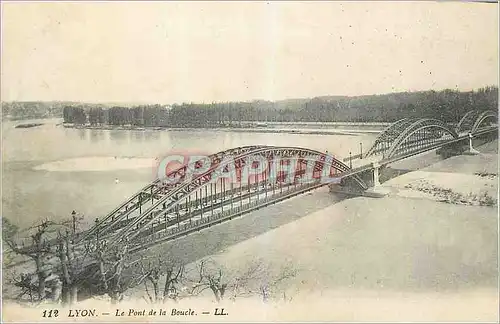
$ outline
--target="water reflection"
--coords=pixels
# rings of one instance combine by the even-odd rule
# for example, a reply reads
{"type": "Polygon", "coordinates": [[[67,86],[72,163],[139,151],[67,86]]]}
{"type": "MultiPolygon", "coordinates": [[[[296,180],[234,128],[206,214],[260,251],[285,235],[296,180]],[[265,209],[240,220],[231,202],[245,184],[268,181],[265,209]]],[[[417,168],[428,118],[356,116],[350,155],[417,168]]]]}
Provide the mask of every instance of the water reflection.
{"type": "Polygon", "coordinates": [[[173,150],[192,151],[206,151],[213,152],[248,145],[267,145],[304,147],[321,151],[327,150],[333,154],[340,156],[348,156],[350,152],[357,154],[368,149],[376,136],[372,134],[358,136],[350,135],[322,135],[316,134],[310,135],[302,134],[234,132],[218,130],[146,130],[142,131],[120,130],[106,130],[65,128],[54,124],[53,127],[34,128],[28,130],[3,132],[4,147],[2,152],[4,161],[51,161],[68,158],[99,155],[148,157],[161,156],[173,150]]]}
{"type": "Polygon", "coordinates": [[[109,141],[109,132],[102,130],[89,130],[90,134],[90,141],[93,143],[97,143],[106,141],[107,143],[107,138],[109,141]]]}
{"type": "Polygon", "coordinates": [[[111,142],[112,141],[123,142],[128,140],[129,135],[129,131],[119,130],[110,130],[109,133],[111,142]]]}
{"type": "Polygon", "coordinates": [[[145,139],[149,141],[150,140],[159,140],[161,136],[161,132],[159,131],[151,130],[153,131],[146,130],[144,133],[145,139]]]}
{"type": "Polygon", "coordinates": [[[88,130],[86,129],[77,129],[77,133],[80,139],[84,141],[87,140],[88,136],[88,130]]]}
{"type": "Polygon", "coordinates": [[[144,131],[131,131],[131,138],[136,141],[140,142],[144,141],[145,137],[144,131]]]}

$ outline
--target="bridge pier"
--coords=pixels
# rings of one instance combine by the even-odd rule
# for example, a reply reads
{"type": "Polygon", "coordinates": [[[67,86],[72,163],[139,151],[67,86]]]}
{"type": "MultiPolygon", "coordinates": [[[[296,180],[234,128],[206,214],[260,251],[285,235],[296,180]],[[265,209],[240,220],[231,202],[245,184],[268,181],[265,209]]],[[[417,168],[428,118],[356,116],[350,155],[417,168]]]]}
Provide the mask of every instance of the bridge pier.
{"type": "Polygon", "coordinates": [[[380,166],[377,162],[373,162],[375,163],[372,163],[373,169],[373,187],[378,187],[382,184],[380,184],[379,176],[380,166]]]}
{"type": "Polygon", "coordinates": [[[372,186],[365,191],[365,195],[368,196],[373,197],[377,197],[377,198],[386,196],[389,192],[389,190],[388,189],[381,186],[379,178],[380,170],[380,164],[377,162],[373,162],[372,165],[372,179],[373,179],[371,184],[372,186]]]}
{"type": "Polygon", "coordinates": [[[473,139],[473,137],[471,133],[468,134],[469,142],[469,146],[468,150],[463,154],[470,155],[476,155],[481,153],[475,149],[474,149],[472,141],[473,139]]]}
{"type": "Polygon", "coordinates": [[[364,196],[378,198],[386,196],[389,192],[389,190],[381,185],[380,180],[380,172],[381,166],[376,162],[374,162],[371,169],[357,175],[367,184],[369,188],[363,191],[356,182],[349,178],[343,178],[340,184],[333,184],[329,185],[330,192],[340,194],[345,194],[359,196],[364,196]]]}

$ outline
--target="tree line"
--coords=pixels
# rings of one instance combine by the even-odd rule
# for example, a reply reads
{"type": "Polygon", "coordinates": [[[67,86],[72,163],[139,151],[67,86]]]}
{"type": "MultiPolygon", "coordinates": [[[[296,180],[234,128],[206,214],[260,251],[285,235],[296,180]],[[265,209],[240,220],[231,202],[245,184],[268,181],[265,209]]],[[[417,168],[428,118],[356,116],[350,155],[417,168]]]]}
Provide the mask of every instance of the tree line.
{"type": "Polygon", "coordinates": [[[454,90],[409,92],[350,97],[342,96],[327,96],[308,99],[295,99],[273,102],[267,101],[233,102],[203,104],[189,103],[175,104],[171,106],[153,105],[141,105],[133,107],[114,106],[110,108],[78,106],[65,106],[63,110],[64,122],[82,125],[100,126],[105,125],[121,126],[162,127],[239,127],[243,121],[264,122],[391,122],[407,117],[435,118],[448,122],[458,122],[465,113],[471,110],[496,110],[498,106],[498,88],[491,86],[472,91],[462,92],[454,90]]]}

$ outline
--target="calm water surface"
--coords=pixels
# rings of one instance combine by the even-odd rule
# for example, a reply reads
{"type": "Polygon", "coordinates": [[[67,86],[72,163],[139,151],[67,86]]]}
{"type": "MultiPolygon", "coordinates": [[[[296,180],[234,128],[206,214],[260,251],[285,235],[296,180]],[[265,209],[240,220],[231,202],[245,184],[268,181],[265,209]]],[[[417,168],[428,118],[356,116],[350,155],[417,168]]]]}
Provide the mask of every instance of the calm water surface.
{"type": "Polygon", "coordinates": [[[259,144],[263,145],[294,146],[304,147],[321,151],[327,150],[337,156],[348,156],[350,150],[354,154],[359,153],[361,142],[365,151],[373,141],[376,135],[321,135],[254,133],[220,131],[214,130],[164,131],[146,130],[142,131],[71,129],[60,126],[62,119],[42,120],[44,125],[36,128],[20,129],[13,128],[16,124],[29,122],[2,122],[2,178],[3,202],[2,215],[22,227],[31,225],[41,218],[60,219],[69,217],[70,213],[74,210],[85,215],[85,220],[89,222],[108,213],[118,204],[152,180],[154,171],[152,167],[128,170],[63,172],[55,171],[33,170],[36,166],[49,162],[82,157],[128,157],[151,158],[161,157],[173,150],[216,152],[234,147],[259,144]],[[121,180],[117,185],[115,178],[121,180]]]}

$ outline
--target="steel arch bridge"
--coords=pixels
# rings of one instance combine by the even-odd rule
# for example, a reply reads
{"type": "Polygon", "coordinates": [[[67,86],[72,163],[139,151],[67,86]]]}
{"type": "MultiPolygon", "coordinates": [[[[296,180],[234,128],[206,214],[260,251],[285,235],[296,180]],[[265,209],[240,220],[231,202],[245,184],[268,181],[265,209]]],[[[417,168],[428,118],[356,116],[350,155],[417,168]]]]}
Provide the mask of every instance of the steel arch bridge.
{"type": "Polygon", "coordinates": [[[383,159],[388,159],[399,155],[403,155],[417,151],[424,150],[429,147],[434,147],[460,137],[455,131],[445,123],[439,120],[433,119],[418,119],[408,118],[399,121],[390,126],[379,135],[374,144],[367,153],[365,157],[381,155],[383,159]]]}
{"type": "Polygon", "coordinates": [[[392,124],[385,129],[376,139],[374,143],[370,149],[366,153],[365,157],[373,156],[384,152],[388,150],[401,133],[415,122],[419,120],[418,118],[404,118],[392,124]]]}
{"type": "Polygon", "coordinates": [[[410,153],[414,151],[419,151],[438,146],[469,133],[473,134],[485,127],[491,126],[491,121],[497,120],[497,112],[489,110],[485,111],[479,111],[473,110],[464,115],[455,128],[437,119],[419,118],[404,118],[392,124],[383,131],[376,139],[373,145],[366,153],[365,158],[381,155],[381,159],[387,159],[410,153]]]}
{"type": "Polygon", "coordinates": [[[488,121],[491,123],[491,121],[497,121],[498,115],[497,111],[488,110],[484,111],[472,110],[465,114],[461,119],[458,124],[456,128],[456,133],[468,132],[473,133],[480,129],[480,126],[488,126],[489,124],[484,125],[485,122],[488,121]]]}
{"type": "Polygon", "coordinates": [[[467,140],[469,133],[477,134],[498,130],[490,124],[497,118],[496,112],[490,111],[466,113],[455,128],[439,120],[424,118],[405,118],[394,123],[384,130],[376,139],[373,145],[364,156],[357,156],[356,165],[346,164],[347,159],[335,158],[322,152],[305,148],[256,145],[234,148],[213,154],[208,157],[209,169],[201,169],[205,161],[198,160],[193,171],[200,170],[199,175],[191,179],[186,178],[190,170],[184,165],[168,173],[166,177],[178,177],[179,181],[166,185],[160,178],[146,186],[95,224],[92,228],[80,235],[76,240],[79,244],[101,239],[109,246],[116,245],[126,239],[133,252],[158,243],[189,234],[249,212],[330,184],[324,181],[325,174],[331,178],[346,180],[362,191],[367,190],[372,179],[366,179],[367,172],[378,172],[378,168],[373,164],[382,165],[430,150],[467,140]],[[267,161],[278,159],[288,161],[285,167],[280,164],[279,171],[272,175],[270,164],[266,166],[268,171],[250,181],[242,183],[242,170],[254,163],[256,159],[267,161]],[[221,172],[234,172],[239,181],[212,181],[221,172]],[[311,171],[313,176],[307,181],[300,181],[311,171]]]}
{"type": "MultiPolygon", "coordinates": [[[[149,206],[147,204],[154,204],[155,199],[158,200],[170,190],[183,183],[179,182],[174,182],[167,186],[160,178],[156,178],[153,182],[147,185],[133,195],[127,200],[108,214],[101,220],[97,220],[99,226],[94,226],[82,236],[79,240],[84,240],[94,235],[98,228],[109,230],[120,228],[123,223],[127,223],[134,213],[142,214],[142,209],[149,206]]],[[[263,146],[245,146],[230,149],[213,154],[208,157],[212,165],[216,165],[227,156],[233,156],[257,149],[263,146]]],[[[185,164],[174,170],[167,173],[164,177],[185,177],[188,166],[189,165],[185,164]]]]}
{"type": "MultiPolygon", "coordinates": [[[[207,227],[216,222],[220,222],[226,218],[251,211],[326,185],[336,180],[335,176],[350,171],[349,167],[340,160],[321,152],[304,148],[292,147],[253,146],[232,150],[228,150],[212,155],[210,168],[190,181],[182,181],[182,176],[178,183],[165,189],[157,179],[154,190],[148,187],[128,200],[140,205],[143,201],[149,201],[149,207],[143,212],[139,206],[127,210],[124,203],[90,229],[79,241],[98,236],[105,240],[108,247],[127,239],[132,246],[141,246],[148,242],[161,240],[187,232],[194,227],[207,227]],[[242,175],[245,167],[251,168],[254,163],[259,161],[270,162],[259,175],[247,178],[242,175]],[[238,181],[219,180],[221,171],[225,173],[232,169],[238,181]],[[273,161],[285,161],[277,164],[273,161]],[[324,179],[334,179],[329,182],[324,179]]],[[[366,183],[355,174],[351,179],[363,190],[369,189],[366,183]]],[[[183,166],[173,173],[185,173],[187,166],[183,166]]]]}

